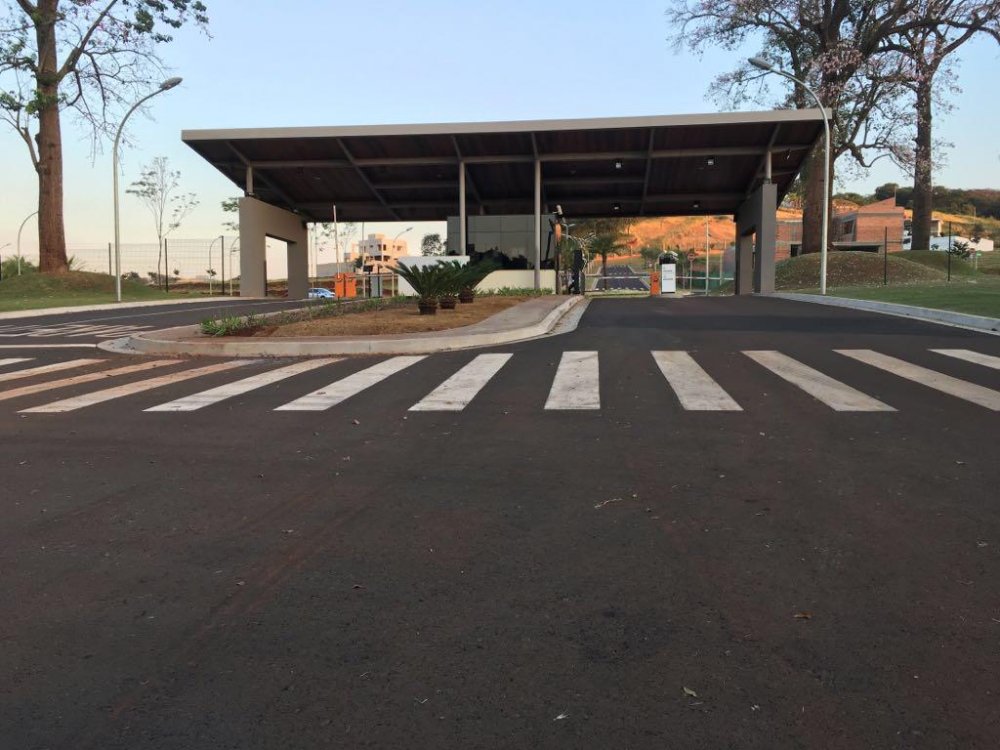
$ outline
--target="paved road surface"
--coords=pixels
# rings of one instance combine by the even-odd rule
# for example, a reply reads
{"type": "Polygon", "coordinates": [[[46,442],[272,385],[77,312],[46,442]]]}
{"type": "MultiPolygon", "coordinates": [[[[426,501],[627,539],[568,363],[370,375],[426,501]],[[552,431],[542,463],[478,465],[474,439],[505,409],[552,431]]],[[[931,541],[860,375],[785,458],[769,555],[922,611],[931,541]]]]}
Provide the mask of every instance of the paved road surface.
{"type": "Polygon", "coordinates": [[[7,746],[18,748],[530,747],[965,748],[998,746],[1000,515],[997,503],[1000,339],[966,331],[777,299],[594,300],[574,333],[506,347],[411,358],[386,357],[317,361],[156,360],[61,350],[1,352],[0,380],[2,502],[0,603],[5,681],[0,721],[7,746]]]}
{"type": "Polygon", "coordinates": [[[648,274],[644,276],[630,266],[611,265],[607,267],[607,276],[597,279],[595,286],[595,291],[623,290],[628,291],[648,291],[649,287],[647,282],[648,274]]]}

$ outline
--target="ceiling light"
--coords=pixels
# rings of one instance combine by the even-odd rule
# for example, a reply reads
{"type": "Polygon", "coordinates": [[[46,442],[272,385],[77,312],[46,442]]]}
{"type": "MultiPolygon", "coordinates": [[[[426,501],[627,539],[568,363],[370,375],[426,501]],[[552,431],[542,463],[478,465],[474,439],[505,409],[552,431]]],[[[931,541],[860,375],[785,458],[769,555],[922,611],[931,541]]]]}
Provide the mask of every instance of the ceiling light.
{"type": "Polygon", "coordinates": [[[699,209],[701,206],[700,201],[695,201],[693,204],[693,208],[695,209],[699,209]]]}
{"type": "Polygon", "coordinates": [[[614,163],[615,169],[619,169],[618,170],[622,169],[622,161],[617,159],[614,163]]]}
{"type": "Polygon", "coordinates": [[[620,211],[621,209],[621,204],[617,202],[616,201],[613,205],[613,210],[616,211],[620,211]]]}
{"type": "Polygon", "coordinates": [[[710,167],[714,166],[715,164],[715,158],[713,157],[708,157],[706,160],[706,165],[710,167]]]}

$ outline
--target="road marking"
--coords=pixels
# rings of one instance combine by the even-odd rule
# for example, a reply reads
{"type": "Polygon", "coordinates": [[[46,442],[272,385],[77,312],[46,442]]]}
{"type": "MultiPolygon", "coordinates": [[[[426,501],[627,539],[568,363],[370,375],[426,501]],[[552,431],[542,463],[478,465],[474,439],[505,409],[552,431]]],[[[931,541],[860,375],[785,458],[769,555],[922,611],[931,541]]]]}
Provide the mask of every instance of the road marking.
{"type": "Polygon", "coordinates": [[[103,362],[105,360],[97,359],[76,359],[57,363],[0,374],[0,382],[26,378],[41,375],[103,362]]]}
{"type": "Polygon", "coordinates": [[[330,408],[424,359],[424,355],[418,356],[399,356],[384,361],[346,377],[327,386],[281,406],[277,407],[274,411],[322,411],[330,408]]]}
{"type": "Polygon", "coordinates": [[[996,357],[965,349],[931,349],[932,352],[978,364],[995,369],[1000,369],[1000,357],[996,357]]]}
{"type": "Polygon", "coordinates": [[[250,364],[250,360],[236,360],[170,374],[94,392],[50,403],[42,406],[25,409],[19,413],[61,413],[84,408],[115,399],[132,395],[164,386],[250,364]]]}
{"type": "Polygon", "coordinates": [[[4,366],[24,362],[30,361],[34,358],[4,358],[0,360],[0,366],[4,366]]]}
{"type": "Polygon", "coordinates": [[[698,411],[743,411],[739,404],[685,351],[653,351],[652,356],[685,410],[698,411]]]}
{"type": "Polygon", "coordinates": [[[920,384],[995,411],[1000,411],[1000,392],[946,375],[899,359],[870,350],[836,350],[838,353],[920,384]]]}
{"type": "Polygon", "coordinates": [[[836,411],[847,412],[881,412],[896,411],[892,407],[777,351],[743,351],[745,355],[780,377],[836,411]]]}
{"type": "Polygon", "coordinates": [[[0,391],[0,401],[6,400],[56,389],[95,381],[120,375],[126,375],[172,364],[178,364],[178,360],[168,359],[166,360],[156,360],[109,370],[100,371],[54,381],[22,387],[18,389],[0,391]]]}
{"type": "Polygon", "coordinates": [[[568,351],[563,353],[550,390],[544,410],[585,410],[600,409],[599,368],[598,351],[568,351]]]}
{"type": "Polygon", "coordinates": [[[462,411],[499,370],[503,367],[512,356],[509,352],[479,355],[446,380],[419,402],[411,407],[409,411],[462,411]]]}
{"type": "Polygon", "coordinates": [[[323,358],[303,361],[262,373],[231,383],[145,409],[148,412],[184,412],[193,411],[280,381],[296,375],[316,369],[340,361],[341,358],[323,358]]]}
{"type": "Polygon", "coordinates": [[[45,350],[52,349],[66,349],[81,348],[92,349],[97,348],[98,344],[91,343],[85,344],[29,344],[7,345],[0,345],[0,350],[8,350],[39,349],[45,350]]]}

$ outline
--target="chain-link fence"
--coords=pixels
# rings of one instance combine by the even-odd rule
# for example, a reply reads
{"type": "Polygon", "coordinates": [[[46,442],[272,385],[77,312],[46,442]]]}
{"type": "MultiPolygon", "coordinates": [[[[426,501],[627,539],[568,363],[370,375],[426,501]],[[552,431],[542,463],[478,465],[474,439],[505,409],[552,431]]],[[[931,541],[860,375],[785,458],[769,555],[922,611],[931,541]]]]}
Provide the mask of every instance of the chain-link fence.
{"type": "MultiPolygon", "coordinates": [[[[168,289],[173,286],[203,287],[210,290],[228,293],[239,275],[238,237],[219,236],[211,239],[196,239],[166,238],[161,246],[156,243],[126,243],[120,245],[121,275],[168,289]]],[[[112,242],[105,246],[85,245],[69,245],[67,251],[73,270],[114,274],[114,250],[112,242]]]]}

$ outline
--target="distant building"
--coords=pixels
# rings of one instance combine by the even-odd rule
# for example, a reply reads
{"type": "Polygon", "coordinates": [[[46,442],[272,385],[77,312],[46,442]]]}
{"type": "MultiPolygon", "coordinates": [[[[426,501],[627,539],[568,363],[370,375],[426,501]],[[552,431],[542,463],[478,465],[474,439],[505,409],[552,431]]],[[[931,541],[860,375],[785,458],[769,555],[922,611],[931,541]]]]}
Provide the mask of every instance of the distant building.
{"type": "Polygon", "coordinates": [[[369,234],[368,237],[353,244],[351,249],[347,255],[347,260],[356,263],[358,258],[362,259],[360,269],[364,273],[381,273],[388,272],[390,267],[394,266],[397,259],[409,255],[407,241],[403,239],[387,239],[384,234],[369,234]]]}
{"type": "MultiPolygon", "coordinates": [[[[835,213],[831,218],[830,237],[830,249],[835,250],[854,250],[874,252],[880,252],[885,241],[890,252],[895,252],[903,249],[905,210],[895,205],[895,198],[889,199],[835,213]]],[[[801,254],[802,236],[802,219],[778,219],[776,229],[777,248],[776,261],[801,254]]]]}

